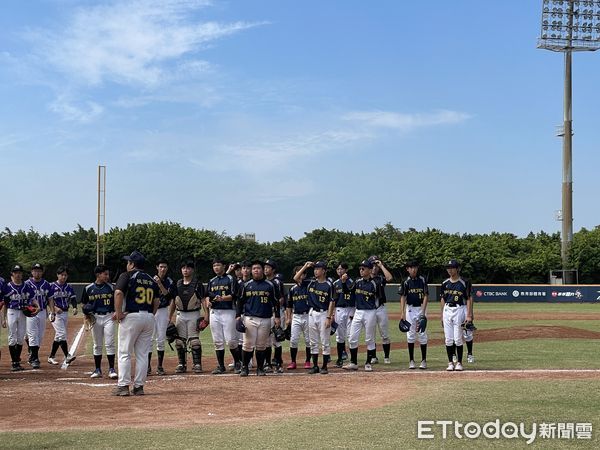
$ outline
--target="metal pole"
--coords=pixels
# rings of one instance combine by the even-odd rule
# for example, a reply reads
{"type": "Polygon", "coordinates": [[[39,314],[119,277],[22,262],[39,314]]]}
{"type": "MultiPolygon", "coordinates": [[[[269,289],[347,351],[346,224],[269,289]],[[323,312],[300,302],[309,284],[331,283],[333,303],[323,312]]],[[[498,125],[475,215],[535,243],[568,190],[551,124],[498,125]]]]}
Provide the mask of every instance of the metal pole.
{"type": "MultiPolygon", "coordinates": [[[[562,194],[562,233],[561,252],[562,268],[566,271],[572,268],[570,264],[570,250],[573,239],[572,191],[572,58],[571,43],[573,19],[573,0],[570,0],[568,10],[569,23],[567,40],[568,47],[565,51],[564,104],[564,125],[563,148],[563,171],[562,194]]],[[[564,273],[564,283],[569,284],[573,283],[572,275],[570,271],[564,273]]]]}
{"type": "Polygon", "coordinates": [[[96,263],[98,266],[101,262],[100,250],[100,236],[101,230],[100,226],[101,218],[100,220],[101,202],[101,166],[98,166],[98,177],[97,200],[97,243],[96,247],[97,259],[96,263]]]}

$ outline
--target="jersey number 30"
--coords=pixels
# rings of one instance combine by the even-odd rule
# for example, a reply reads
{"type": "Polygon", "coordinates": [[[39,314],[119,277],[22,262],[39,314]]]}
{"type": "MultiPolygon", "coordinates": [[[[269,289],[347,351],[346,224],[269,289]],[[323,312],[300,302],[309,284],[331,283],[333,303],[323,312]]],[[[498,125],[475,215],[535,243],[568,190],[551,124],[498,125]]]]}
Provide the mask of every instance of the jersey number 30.
{"type": "Polygon", "coordinates": [[[154,297],[154,290],[150,288],[138,287],[136,289],[136,293],[137,295],[135,301],[139,304],[143,304],[145,303],[152,304],[154,297]]]}

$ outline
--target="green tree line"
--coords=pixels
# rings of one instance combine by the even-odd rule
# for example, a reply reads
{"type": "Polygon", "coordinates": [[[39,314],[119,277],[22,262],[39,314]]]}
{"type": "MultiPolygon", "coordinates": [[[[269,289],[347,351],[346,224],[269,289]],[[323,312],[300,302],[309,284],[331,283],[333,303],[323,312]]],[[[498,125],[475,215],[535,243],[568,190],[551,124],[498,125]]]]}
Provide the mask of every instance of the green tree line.
{"type": "MultiPolygon", "coordinates": [[[[389,223],[368,233],[360,233],[321,229],[313,230],[297,240],[287,236],[281,241],[261,243],[246,240],[240,236],[233,237],[215,231],[185,227],[177,223],[162,222],[158,223],[131,224],[124,228],[113,228],[104,236],[106,262],[115,275],[124,269],[121,257],[136,249],[144,253],[151,264],[164,257],[173,267],[172,274],[177,276],[179,262],[190,259],[196,261],[198,274],[203,280],[211,275],[211,260],[218,256],[229,262],[269,257],[277,261],[286,280],[290,280],[293,267],[308,260],[325,259],[333,267],[343,261],[350,265],[352,274],[356,275],[359,262],[370,255],[377,255],[385,262],[397,279],[404,275],[403,266],[408,259],[417,259],[421,264],[423,274],[433,283],[445,278],[444,262],[454,257],[463,264],[463,273],[475,283],[548,283],[549,271],[561,267],[559,233],[549,234],[542,232],[521,237],[508,233],[472,234],[452,234],[433,229],[419,231],[412,229],[402,231],[389,223]]],[[[67,265],[71,272],[71,281],[90,282],[96,259],[96,232],[79,226],[75,231],[63,233],[41,234],[32,229],[15,231],[7,229],[0,233],[0,274],[6,277],[12,265],[19,262],[27,269],[35,262],[45,264],[49,278],[59,265],[67,265]]],[[[580,283],[600,283],[600,226],[592,230],[583,229],[575,234],[572,249],[573,267],[578,268],[580,283]]]]}

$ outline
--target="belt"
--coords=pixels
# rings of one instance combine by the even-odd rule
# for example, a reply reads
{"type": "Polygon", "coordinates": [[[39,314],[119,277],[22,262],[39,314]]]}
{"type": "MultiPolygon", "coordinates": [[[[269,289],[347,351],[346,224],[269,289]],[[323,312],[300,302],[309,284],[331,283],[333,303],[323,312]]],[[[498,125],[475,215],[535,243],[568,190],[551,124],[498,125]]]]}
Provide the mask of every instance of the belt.
{"type": "Polygon", "coordinates": [[[180,309],[176,310],[179,312],[192,312],[199,311],[200,309],[199,307],[198,309],[188,310],[178,310],[180,309]]]}
{"type": "Polygon", "coordinates": [[[112,314],[112,312],[94,312],[95,315],[103,315],[112,314]]]}
{"type": "Polygon", "coordinates": [[[134,310],[132,311],[129,310],[125,311],[129,314],[136,313],[151,313],[150,311],[146,310],[134,310]]]}
{"type": "Polygon", "coordinates": [[[315,312],[324,312],[327,310],[325,309],[313,308],[311,309],[315,312]]]}
{"type": "Polygon", "coordinates": [[[309,313],[307,312],[294,312],[294,314],[303,315],[305,315],[309,313]]]}
{"type": "Polygon", "coordinates": [[[452,308],[460,306],[464,306],[462,304],[451,302],[447,303],[444,305],[452,308]]]}

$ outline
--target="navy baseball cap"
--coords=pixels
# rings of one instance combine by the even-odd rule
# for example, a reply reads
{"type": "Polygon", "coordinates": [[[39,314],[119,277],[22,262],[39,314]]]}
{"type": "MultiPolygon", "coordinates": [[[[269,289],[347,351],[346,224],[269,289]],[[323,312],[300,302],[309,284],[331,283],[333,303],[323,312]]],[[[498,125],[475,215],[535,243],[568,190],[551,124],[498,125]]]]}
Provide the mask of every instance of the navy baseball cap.
{"type": "Polygon", "coordinates": [[[320,260],[315,263],[313,267],[316,268],[320,268],[327,269],[327,263],[324,261],[320,260]]]}
{"type": "Polygon", "coordinates": [[[277,263],[272,259],[270,258],[266,260],[263,265],[267,265],[273,268],[273,269],[277,269],[277,263]]]}
{"type": "Polygon", "coordinates": [[[373,263],[375,261],[380,260],[380,259],[377,255],[373,255],[369,257],[368,260],[373,263]]]}
{"type": "Polygon", "coordinates": [[[37,269],[41,270],[45,270],[44,269],[43,265],[39,263],[36,263],[32,265],[31,270],[37,269]]]}
{"type": "Polygon", "coordinates": [[[459,262],[455,259],[450,259],[447,263],[445,267],[448,268],[459,268],[460,266],[459,262]]]}
{"type": "Polygon", "coordinates": [[[11,270],[11,273],[22,272],[23,272],[23,269],[21,265],[17,264],[16,265],[15,264],[11,270]]]}
{"type": "Polygon", "coordinates": [[[142,253],[136,250],[135,250],[129,255],[123,256],[123,259],[135,263],[141,264],[145,263],[146,259],[142,253]]]}
{"type": "Polygon", "coordinates": [[[373,266],[372,262],[368,259],[364,260],[359,264],[359,267],[365,267],[371,269],[373,268],[373,266]]]}

